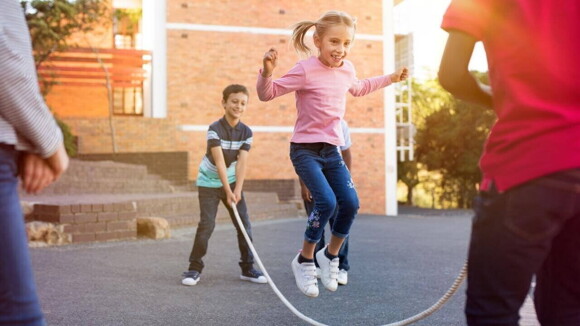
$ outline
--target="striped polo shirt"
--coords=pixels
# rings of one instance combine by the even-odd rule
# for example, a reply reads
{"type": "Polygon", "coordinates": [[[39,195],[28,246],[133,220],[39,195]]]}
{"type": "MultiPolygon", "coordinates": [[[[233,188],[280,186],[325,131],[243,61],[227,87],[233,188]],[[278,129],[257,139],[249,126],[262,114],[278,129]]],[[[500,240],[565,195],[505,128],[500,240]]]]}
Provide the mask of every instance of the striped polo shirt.
{"type": "Polygon", "coordinates": [[[211,148],[221,146],[224,157],[227,170],[228,183],[230,184],[236,181],[236,165],[239,152],[241,150],[249,151],[253,140],[253,134],[250,128],[241,122],[234,127],[230,126],[225,117],[223,117],[210,125],[207,134],[207,150],[200,164],[196,185],[201,187],[218,188],[222,187],[223,185],[219,177],[215,161],[211,153],[211,148]]]}

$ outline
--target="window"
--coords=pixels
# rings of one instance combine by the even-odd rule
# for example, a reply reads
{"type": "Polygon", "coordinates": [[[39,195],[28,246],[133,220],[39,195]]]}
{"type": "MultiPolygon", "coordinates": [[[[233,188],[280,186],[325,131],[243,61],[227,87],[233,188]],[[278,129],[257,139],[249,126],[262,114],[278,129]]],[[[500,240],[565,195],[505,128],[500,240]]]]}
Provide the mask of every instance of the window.
{"type": "Polygon", "coordinates": [[[143,87],[115,87],[113,90],[113,111],[115,115],[130,115],[143,116],[143,87]]]}
{"type": "MultiPolygon", "coordinates": [[[[135,85],[133,80],[127,84],[128,79],[132,79],[133,73],[118,72],[114,72],[112,77],[118,81],[113,89],[113,113],[116,115],[128,115],[143,116],[143,83],[135,85]]],[[[132,50],[140,47],[139,45],[142,14],[142,8],[115,8],[113,29],[114,39],[114,48],[119,49],[132,50]]],[[[133,69],[141,69],[143,63],[125,59],[126,64],[130,65],[133,69]]]]}

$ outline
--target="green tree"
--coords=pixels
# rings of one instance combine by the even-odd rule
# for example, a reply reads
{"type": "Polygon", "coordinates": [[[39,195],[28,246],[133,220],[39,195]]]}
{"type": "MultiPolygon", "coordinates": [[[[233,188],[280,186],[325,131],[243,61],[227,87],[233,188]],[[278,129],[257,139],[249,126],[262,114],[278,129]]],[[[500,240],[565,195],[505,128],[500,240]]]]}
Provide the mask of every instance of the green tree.
{"type": "MultiPolygon", "coordinates": [[[[37,69],[55,52],[63,51],[76,44],[71,44],[71,36],[77,33],[86,33],[92,31],[97,26],[106,22],[109,14],[109,8],[106,0],[22,0],[21,5],[25,13],[27,24],[30,32],[35,63],[37,69]]],[[[76,155],[77,150],[73,135],[67,125],[57,117],[57,121],[63,133],[67,153],[71,156],[76,155]]],[[[54,83],[38,75],[43,96],[47,95],[54,83]]]]}
{"type": "MultiPolygon", "coordinates": [[[[477,192],[477,185],[482,177],[478,165],[484,143],[496,118],[495,113],[490,110],[458,100],[452,99],[438,110],[426,117],[424,128],[418,131],[417,140],[422,153],[421,162],[425,164],[429,171],[438,171],[442,176],[441,180],[442,194],[439,199],[443,207],[452,207],[467,208],[471,206],[471,200],[477,192]]],[[[485,82],[488,75],[477,74],[478,78],[485,82]]]]}
{"type": "MultiPolygon", "coordinates": [[[[428,80],[424,82],[420,82],[415,79],[411,79],[412,98],[413,122],[415,127],[418,132],[424,128],[426,118],[434,112],[439,110],[451,100],[450,94],[444,90],[436,80],[428,80]]],[[[415,187],[421,183],[419,176],[419,172],[423,168],[421,162],[424,151],[420,142],[416,141],[415,146],[415,157],[413,161],[397,161],[398,180],[404,183],[407,188],[407,193],[406,204],[410,205],[414,204],[413,199],[415,187]]],[[[407,99],[403,98],[403,101],[407,99]]]]}
{"type": "MultiPolygon", "coordinates": [[[[77,0],[73,1],[65,0],[21,0],[21,5],[25,13],[27,24],[30,32],[35,62],[37,69],[55,52],[63,51],[76,44],[71,44],[71,36],[77,33],[86,33],[92,31],[100,24],[106,21],[110,11],[106,0],[77,0]]],[[[39,76],[39,80],[42,84],[43,95],[49,94],[50,88],[53,84],[39,76]]]]}

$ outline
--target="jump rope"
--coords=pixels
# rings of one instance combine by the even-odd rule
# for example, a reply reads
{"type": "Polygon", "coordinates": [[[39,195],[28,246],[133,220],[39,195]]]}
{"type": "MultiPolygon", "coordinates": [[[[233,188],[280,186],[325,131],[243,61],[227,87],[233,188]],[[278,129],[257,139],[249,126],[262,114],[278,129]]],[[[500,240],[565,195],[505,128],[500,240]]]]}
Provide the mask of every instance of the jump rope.
{"type": "MultiPolygon", "coordinates": [[[[251,241],[241,220],[235,203],[232,203],[231,206],[235,214],[237,222],[250,249],[253,254],[255,259],[273,291],[289,310],[301,319],[312,325],[323,326],[328,326],[303,314],[292,305],[279,290],[269,275],[251,241]]],[[[456,292],[459,287],[467,276],[467,270],[468,262],[466,261],[452,285],[448,290],[437,302],[427,309],[415,315],[403,320],[396,322],[383,325],[381,326],[402,326],[411,324],[425,318],[440,309],[456,292]]]]}

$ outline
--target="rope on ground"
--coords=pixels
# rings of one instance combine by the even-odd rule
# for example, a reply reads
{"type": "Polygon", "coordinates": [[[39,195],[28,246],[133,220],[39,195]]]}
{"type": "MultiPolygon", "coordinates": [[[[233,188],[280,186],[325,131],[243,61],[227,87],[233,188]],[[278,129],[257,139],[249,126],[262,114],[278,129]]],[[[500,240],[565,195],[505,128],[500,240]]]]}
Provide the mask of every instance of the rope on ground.
{"type": "Polygon", "coordinates": [[[254,247],[252,242],[247,233],[239,215],[235,202],[230,204],[233,209],[238,224],[242,232],[244,237],[252,252],[256,261],[267,280],[269,285],[282,302],[298,317],[312,325],[322,326],[326,326],[326,325],[306,316],[296,309],[284,296],[278,289],[274,282],[273,282],[264,266],[261,261],[257,252],[254,247]]]}
{"type": "Polygon", "coordinates": [[[420,320],[425,318],[438,310],[454,295],[461,284],[464,280],[467,275],[468,262],[466,261],[461,270],[459,274],[452,285],[446,293],[433,305],[429,308],[424,311],[406,319],[398,322],[388,324],[382,326],[402,326],[409,325],[420,320]]]}
{"type": "MultiPolygon", "coordinates": [[[[312,325],[321,326],[327,326],[327,325],[319,322],[303,314],[290,303],[278,289],[277,287],[270,277],[251,241],[247,233],[237,210],[236,204],[232,203],[230,206],[232,207],[238,224],[248,245],[253,254],[255,259],[268,282],[271,288],[288,309],[293,312],[296,316],[312,325]]],[[[467,269],[468,263],[466,261],[454,282],[447,292],[433,305],[424,311],[406,319],[393,323],[387,324],[381,326],[403,326],[411,324],[425,318],[440,309],[455,293],[467,275],[467,269]]]]}

